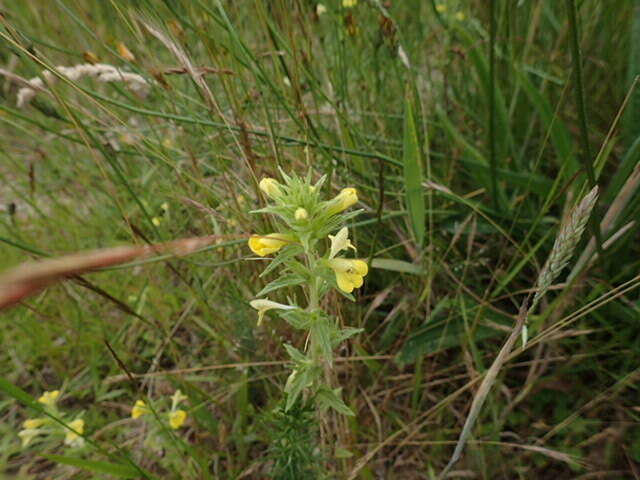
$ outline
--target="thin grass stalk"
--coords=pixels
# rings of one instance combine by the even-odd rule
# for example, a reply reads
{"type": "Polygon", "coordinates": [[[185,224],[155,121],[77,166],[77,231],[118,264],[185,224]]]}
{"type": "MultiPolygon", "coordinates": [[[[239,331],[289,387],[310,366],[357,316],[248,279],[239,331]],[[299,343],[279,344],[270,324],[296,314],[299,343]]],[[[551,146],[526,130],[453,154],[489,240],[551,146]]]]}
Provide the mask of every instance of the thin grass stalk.
{"type": "Polygon", "coordinates": [[[514,327],[485,376],[474,398],[452,456],[438,478],[443,480],[461,457],[462,453],[488,395],[496,380],[497,376],[512,350],[518,337],[525,331],[528,316],[533,312],[538,303],[548,290],[552,283],[566,266],[575,251],[597,199],[598,189],[596,186],[588,193],[565,219],[562,224],[551,252],[546,263],[538,277],[536,293],[529,307],[530,295],[525,298],[520,307],[516,323],[514,327]]]}
{"type": "Polygon", "coordinates": [[[495,0],[490,0],[490,18],[489,69],[489,129],[488,131],[489,155],[491,175],[493,203],[496,209],[498,206],[498,198],[497,165],[495,143],[496,145],[495,118],[495,40],[496,32],[495,9],[495,0]]]}
{"type": "MultiPolygon", "coordinates": [[[[581,139],[583,151],[583,163],[588,178],[589,186],[592,190],[596,185],[596,178],[594,168],[591,159],[592,158],[589,143],[585,101],[584,98],[584,89],[582,79],[581,52],[580,51],[575,0],[566,0],[566,6],[568,14],[570,43],[574,83],[574,92],[578,109],[578,115],[581,139]]],[[[589,225],[596,240],[596,244],[598,253],[601,259],[603,257],[602,242],[602,238],[599,226],[595,219],[591,219],[589,225]]]]}

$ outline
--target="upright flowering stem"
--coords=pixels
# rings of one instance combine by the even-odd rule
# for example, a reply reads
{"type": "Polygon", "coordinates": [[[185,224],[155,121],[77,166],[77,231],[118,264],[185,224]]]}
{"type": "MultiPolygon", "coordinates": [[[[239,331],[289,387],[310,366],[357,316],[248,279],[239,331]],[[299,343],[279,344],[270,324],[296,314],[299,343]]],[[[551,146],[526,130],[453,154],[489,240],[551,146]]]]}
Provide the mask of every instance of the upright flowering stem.
{"type": "Polygon", "coordinates": [[[340,328],[337,321],[321,309],[321,297],[333,288],[352,300],[352,292],[363,285],[363,278],[368,272],[367,264],[363,260],[340,257],[342,251],[356,250],[349,238],[347,228],[342,226],[359,212],[344,212],[359,202],[355,187],[344,188],[335,198],[324,201],[319,196],[324,178],[312,185],[310,175],[303,179],[283,174],[284,184],[270,178],[261,180],[260,188],[270,200],[269,205],[257,212],[271,214],[281,221],[279,231],[265,235],[252,235],[248,243],[251,251],[260,257],[277,255],[277,262],[266,268],[270,271],[277,265],[282,269],[282,274],[266,286],[257,296],[283,288],[302,287],[307,301],[307,306],[288,305],[265,298],[254,299],[249,304],[258,311],[259,325],[263,322],[267,311],[275,312],[293,327],[306,332],[304,346],[301,350],[289,344],[284,345],[294,365],[284,388],[285,396],[281,407],[285,415],[295,406],[315,408],[323,447],[329,437],[325,413],[331,408],[344,415],[355,415],[342,399],[341,388],[332,388],[333,352],[336,346],[361,330],[354,328],[340,328]]]}

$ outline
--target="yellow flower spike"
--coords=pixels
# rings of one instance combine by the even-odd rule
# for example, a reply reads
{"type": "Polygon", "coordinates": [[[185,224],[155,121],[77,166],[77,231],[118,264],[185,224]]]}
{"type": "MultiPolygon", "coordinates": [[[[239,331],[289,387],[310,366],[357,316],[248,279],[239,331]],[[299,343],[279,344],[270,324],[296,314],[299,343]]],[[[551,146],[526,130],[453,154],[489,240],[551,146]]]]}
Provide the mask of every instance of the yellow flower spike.
{"type": "Polygon", "coordinates": [[[348,237],[348,231],[347,227],[343,227],[335,236],[331,235],[328,236],[331,242],[331,248],[330,250],[329,259],[333,259],[339,252],[348,248],[352,248],[355,252],[356,249],[348,237]]]}
{"type": "Polygon", "coordinates": [[[295,212],[294,214],[296,221],[301,222],[307,220],[309,216],[308,211],[304,208],[298,208],[295,212]]]}
{"type": "Polygon", "coordinates": [[[358,202],[357,189],[350,187],[349,188],[345,188],[331,201],[330,206],[330,212],[333,214],[341,212],[347,209],[358,202]]]}
{"type": "Polygon", "coordinates": [[[287,305],[265,299],[257,299],[250,302],[251,307],[258,310],[258,321],[257,325],[260,326],[262,323],[264,315],[268,310],[272,309],[291,310],[299,307],[287,305]]]}
{"type": "Polygon", "coordinates": [[[356,1],[358,0],[343,0],[343,2],[342,3],[344,8],[352,8],[356,6],[358,2],[356,1]]]}
{"type": "Polygon", "coordinates": [[[356,288],[360,288],[363,283],[363,277],[367,275],[368,271],[367,263],[362,260],[355,260],[340,258],[335,258],[330,260],[329,261],[329,266],[334,270],[338,287],[345,292],[350,293],[356,288]]]}
{"type": "Polygon", "coordinates": [[[181,427],[184,423],[186,419],[187,415],[184,410],[176,410],[169,413],[169,424],[172,429],[177,429],[181,427]]]}
{"type": "Polygon", "coordinates": [[[261,180],[259,184],[259,187],[268,197],[273,198],[280,195],[282,193],[281,186],[275,179],[266,177],[261,180]]]}
{"type": "Polygon", "coordinates": [[[265,256],[276,252],[293,240],[291,236],[276,233],[272,233],[264,236],[256,235],[251,236],[248,242],[249,248],[256,254],[260,256],[265,256]]]}
{"type": "Polygon", "coordinates": [[[27,419],[23,422],[22,426],[27,430],[32,429],[37,429],[48,421],[44,418],[36,418],[34,419],[27,419]]]}
{"type": "Polygon", "coordinates": [[[458,21],[463,21],[466,19],[466,15],[462,11],[458,11],[454,16],[454,18],[458,21]]]}
{"type": "Polygon", "coordinates": [[[66,433],[65,438],[64,444],[74,446],[81,446],[84,442],[84,441],[80,434],[84,433],[84,420],[81,419],[77,419],[69,423],[68,427],[70,430],[66,433]]]}
{"type": "Polygon", "coordinates": [[[44,405],[49,407],[53,407],[56,403],[57,399],[60,395],[60,391],[59,390],[56,390],[52,391],[46,391],[38,400],[38,402],[44,405]]]}
{"type": "Polygon", "coordinates": [[[447,6],[443,4],[436,4],[436,11],[439,13],[443,13],[447,11],[447,6]]]}
{"type": "Polygon", "coordinates": [[[149,412],[149,409],[146,404],[143,400],[137,400],[132,408],[131,413],[131,418],[136,419],[145,414],[149,412]]]}

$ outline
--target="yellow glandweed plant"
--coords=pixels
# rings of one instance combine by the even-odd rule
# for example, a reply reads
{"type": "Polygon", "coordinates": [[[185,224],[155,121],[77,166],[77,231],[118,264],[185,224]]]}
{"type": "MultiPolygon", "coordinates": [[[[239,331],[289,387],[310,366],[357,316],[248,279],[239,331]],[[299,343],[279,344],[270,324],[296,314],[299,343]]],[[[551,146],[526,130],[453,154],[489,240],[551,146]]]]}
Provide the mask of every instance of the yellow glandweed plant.
{"type": "Polygon", "coordinates": [[[352,292],[363,285],[363,278],[368,272],[367,262],[359,259],[345,258],[344,253],[355,249],[349,238],[348,229],[343,225],[357,215],[359,211],[346,212],[359,201],[356,188],[345,188],[331,200],[321,200],[320,192],[325,176],[312,185],[310,174],[304,179],[282,173],[283,183],[271,178],[263,178],[258,186],[269,200],[267,207],[253,212],[273,215],[280,227],[278,231],[265,234],[255,234],[250,237],[248,244],[253,253],[261,257],[274,255],[261,277],[280,267],[280,274],[263,288],[249,304],[258,311],[258,326],[263,323],[267,311],[274,311],[294,328],[306,332],[306,341],[302,350],[288,344],[283,345],[292,361],[292,370],[286,382],[284,407],[285,413],[297,405],[305,408],[312,407],[321,413],[330,407],[345,415],[354,415],[341,398],[341,388],[334,388],[330,382],[329,374],[333,365],[333,351],[342,342],[361,331],[352,327],[341,328],[336,320],[322,308],[322,298],[334,289],[353,301],[352,292]],[[265,297],[279,289],[300,286],[304,294],[284,304],[265,297]]]}
{"type": "Polygon", "coordinates": [[[38,399],[38,401],[49,415],[36,418],[28,418],[22,422],[23,429],[18,432],[23,448],[28,446],[36,440],[42,441],[53,440],[57,438],[64,439],[64,445],[71,447],[82,447],[84,444],[83,436],[85,423],[83,419],[78,416],[72,420],[65,414],[60,411],[57,405],[60,397],[60,390],[45,391],[38,399]],[[59,420],[57,423],[54,418],[59,420]]]}

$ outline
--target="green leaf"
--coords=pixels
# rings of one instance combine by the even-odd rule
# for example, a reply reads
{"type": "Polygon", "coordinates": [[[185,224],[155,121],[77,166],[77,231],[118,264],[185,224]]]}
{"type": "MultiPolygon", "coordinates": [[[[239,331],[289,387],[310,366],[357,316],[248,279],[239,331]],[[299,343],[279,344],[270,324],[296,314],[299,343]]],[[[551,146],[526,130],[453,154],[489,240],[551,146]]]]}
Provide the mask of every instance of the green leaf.
{"type": "Polygon", "coordinates": [[[14,385],[3,377],[0,377],[0,390],[5,392],[8,395],[19,401],[19,402],[36,410],[42,413],[43,409],[41,404],[40,404],[32,397],[26,392],[18,387],[14,385]]]}
{"type": "Polygon", "coordinates": [[[314,384],[314,382],[320,375],[321,371],[317,366],[309,365],[303,365],[295,369],[292,377],[290,376],[285,387],[285,391],[287,394],[287,400],[285,408],[285,411],[289,411],[295,404],[298,398],[304,389],[314,384]]]}
{"type": "Polygon", "coordinates": [[[374,268],[385,270],[411,274],[416,275],[424,275],[424,270],[418,265],[408,262],[401,260],[392,259],[384,258],[374,258],[371,263],[371,267],[374,268]]]}
{"type": "Polygon", "coordinates": [[[332,408],[338,412],[348,416],[355,416],[354,412],[344,403],[341,397],[341,388],[337,388],[333,390],[323,385],[319,390],[315,397],[319,407],[323,411],[328,408],[332,408]]]}
{"type": "Polygon", "coordinates": [[[286,321],[292,326],[297,329],[304,330],[308,330],[310,325],[313,320],[313,316],[308,312],[304,310],[296,309],[298,310],[278,310],[278,315],[286,321]]]}
{"type": "Polygon", "coordinates": [[[140,478],[141,472],[132,466],[99,461],[86,460],[74,457],[70,457],[58,455],[44,455],[45,458],[55,462],[76,467],[96,473],[112,475],[118,478],[140,478]]]}
{"type": "Polygon", "coordinates": [[[335,452],[335,457],[341,459],[350,458],[354,456],[353,452],[352,452],[347,449],[340,447],[336,447],[335,452]]]}
{"type": "Polygon", "coordinates": [[[278,266],[290,259],[304,252],[303,246],[299,245],[286,245],[280,252],[267,266],[263,272],[258,277],[262,277],[266,275],[272,271],[278,266]]]}
{"type": "Polygon", "coordinates": [[[330,324],[330,320],[323,316],[321,316],[312,323],[310,332],[312,340],[320,349],[326,361],[327,361],[331,367],[333,363],[332,335],[332,330],[336,330],[334,326],[330,324]]]}
{"type": "Polygon", "coordinates": [[[301,352],[290,344],[284,344],[284,346],[291,359],[297,364],[301,364],[307,361],[307,357],[301,352]]]}
{"type": "Polygon", "coordinates": [[[333,348],[337,347],[341,343],[351,337],[364,331],[364,329],[362,328],[346,327],[342,329],[335,332],[333,337],[332,344],[333,348]]]}
{"type": "Polygon", "coordinates": [[[256,297],[261,297],[268,293],[278,289],[286,287],[300,284],[305,282],[305,278],[299,275],[295,274],[287,274],[289,275],[284,275],[266,285],[260,292],[256,294],[256,297]]]}
{"type": "Polygon", "coordinates": [[[418,246],[422,247],[425,236],[426,214],[424,198],[424,193],[422,185],[423,181],[423,177],[421,157],[414,117],[410,99],[407,95],[405,101],[404,124],[403,157],[405,192],[405,198],[412,228],[414,233],[415,239],[418,246]]]}

